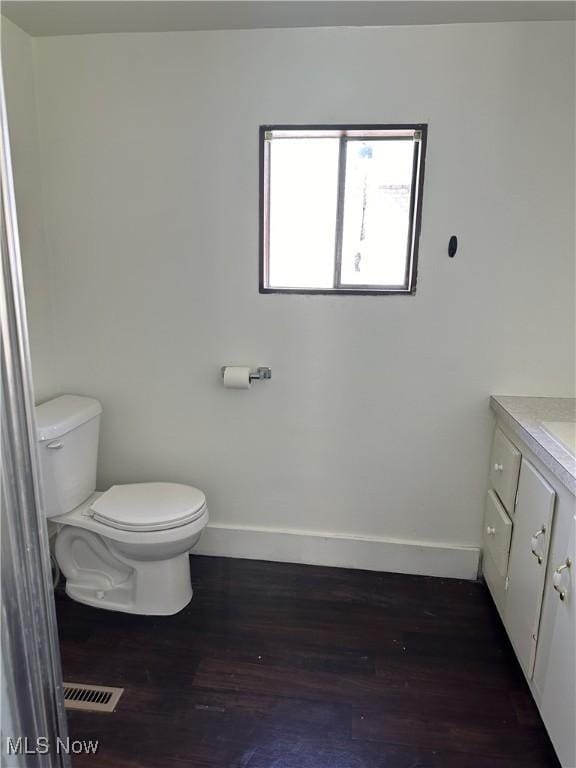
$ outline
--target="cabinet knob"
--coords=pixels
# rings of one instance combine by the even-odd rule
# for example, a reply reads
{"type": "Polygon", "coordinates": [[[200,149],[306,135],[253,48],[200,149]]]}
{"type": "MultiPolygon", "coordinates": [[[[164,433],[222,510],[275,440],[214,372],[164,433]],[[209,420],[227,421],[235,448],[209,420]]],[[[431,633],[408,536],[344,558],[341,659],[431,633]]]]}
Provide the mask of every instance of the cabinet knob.
{"type": "Polygon", "coordinates": [[[494,466],[494,471],[499,472],[503,472],[504,468],[502,463],[495,463],[494,466]]]}
{"type": "Polygon", "coordinates": [[[563,601],[565,600],[568,594],[568,589],[562,587],[563,575],[563,571],[570,569],[572,564],[570,558],[567,558],[564,564],[559,567],[554,571],[553,578],[553,583],[554,589],[558,592],[560,600],[563,601]]]}
{"type": "Polygon", "coordinates": [[[486,531],[487,534],[491,536],[493,536],[496,534],[496,530],[495,527],[491,526],[487,526],[486,531]]]}

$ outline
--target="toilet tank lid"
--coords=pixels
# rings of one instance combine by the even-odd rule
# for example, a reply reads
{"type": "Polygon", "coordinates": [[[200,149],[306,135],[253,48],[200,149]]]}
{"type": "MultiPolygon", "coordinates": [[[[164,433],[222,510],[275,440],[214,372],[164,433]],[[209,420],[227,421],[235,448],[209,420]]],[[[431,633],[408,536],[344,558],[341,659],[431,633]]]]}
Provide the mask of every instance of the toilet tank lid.
{"type": "Polygon", "coordinates": [[[35,413],[38,441],[51,440],[62,436],[77,427],[98,416],[102,413],[102,407],[98,400],[88,397],[73,395],[63,395],[36,406],[35,413]]]}

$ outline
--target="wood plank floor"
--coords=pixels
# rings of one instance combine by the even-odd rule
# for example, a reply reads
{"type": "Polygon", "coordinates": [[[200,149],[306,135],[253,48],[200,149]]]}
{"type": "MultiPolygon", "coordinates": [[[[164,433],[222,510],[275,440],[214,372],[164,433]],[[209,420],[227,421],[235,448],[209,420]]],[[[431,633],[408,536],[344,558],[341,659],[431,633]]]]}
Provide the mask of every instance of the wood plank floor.
{"type": "Polygon", "coordinates": [[[194,557],[190,560],[195,595],[187,609],[172,618],[140,617],[88,608],[56,594],[65,680],[126,687],[126,691],[115,714],[68,713],[72,738],[100,740],[98,754],[73,758],[76,768],[557,768],[558,763],[486,588],[481,583],[234,559],[194,557]]]}

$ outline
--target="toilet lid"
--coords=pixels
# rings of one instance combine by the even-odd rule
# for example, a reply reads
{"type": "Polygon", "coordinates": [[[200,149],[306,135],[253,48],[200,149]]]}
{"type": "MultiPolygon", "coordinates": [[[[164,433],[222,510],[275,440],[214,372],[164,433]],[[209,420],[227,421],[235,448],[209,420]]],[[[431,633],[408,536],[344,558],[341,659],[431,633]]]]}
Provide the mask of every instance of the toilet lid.
{"type": "Polygon", "coordinates": [[[141,483],[113,486],[100,496],[91,506],[92,518],[104,524],[122,530],[145,531],[164,530],[184,525],[193,521],[202,515],[206,507],[206,500],[203,492],[193,487],[181,484],[169,483],[141,483]]]}

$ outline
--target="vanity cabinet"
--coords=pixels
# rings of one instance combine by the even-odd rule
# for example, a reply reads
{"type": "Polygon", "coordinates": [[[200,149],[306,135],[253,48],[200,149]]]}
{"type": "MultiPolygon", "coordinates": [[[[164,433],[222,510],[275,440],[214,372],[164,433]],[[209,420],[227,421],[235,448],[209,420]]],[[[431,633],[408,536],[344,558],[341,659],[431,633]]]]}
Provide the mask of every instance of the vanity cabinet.
{"type": "Polygon", "coordinates": [[[576,768],[576,616],[575,601],[575,498],[516,435],[505,433],[503,424],[496,427],[490,460],[488,493],[486,498],[483,539],[483,573],[563,768],[576,768]]]}

